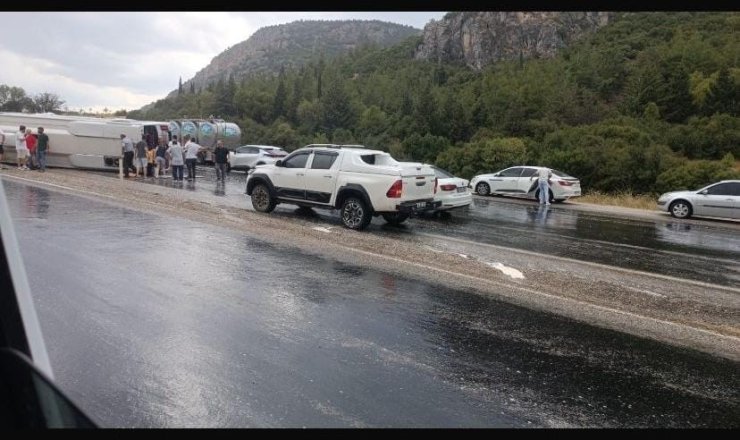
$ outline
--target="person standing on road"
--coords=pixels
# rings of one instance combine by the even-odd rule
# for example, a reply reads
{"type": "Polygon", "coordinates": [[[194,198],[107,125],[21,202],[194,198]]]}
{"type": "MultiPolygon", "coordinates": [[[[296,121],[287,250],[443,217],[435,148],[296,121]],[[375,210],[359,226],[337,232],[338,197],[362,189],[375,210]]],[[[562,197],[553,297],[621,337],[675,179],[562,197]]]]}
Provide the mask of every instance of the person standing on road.
{"type": "Polygon", "coordinates": [[[133,167],[134,148],[132,140],[124,134],[120,134],[121,140],[123,157],[123,161],[124,177],[128,178],[130,169],[136,170],[134,166],[133,167]]]}
{"type": "Polygon", "coordinates": [[[170,160],[170,166],[172,169],[172,175],[173,181],[183,181],[183,166],[184,162],[183,155],[183,150],[176,139],[173,140],[167,150],[170,160]]]}
{"type": "Polygon", "coordinates": [[[537,176],[538,178],[539,204],[550,205],[549,198],[550,189],[549,185],[552,174],[551,170],[546,168],[540,168],[537,176]]]}
{"type": "Polygon", "coordinates": [[[225,181],[225,177],[226,169],[228,158],[229,150],[223,145],[223,141],[219,140],[216,147],[214,151],[214,160],[216,171],[217,181],[225,181]]]}
{"type": "Polygon", "coordinates": [[[23,125],[21,125],[16,135],[15,143],[18,167],[19,170],[28,170],[26,163],[28,152],[26,145],[26,132],[25,134],[26,127],[23,125]]]}
{"type": "Polygon", "coordinates": [[[165,172],[166,158],[167,146],[164,139],[162,139],[156,149],[155,154],[155,177],[160,178],[165,172]]]}
{"type": "Polygon", "coordinates": [[[39,172],[45,172],[46,166],[46,159],[47,153],[50,147],[49,139],[48,135],[44,133],[44,127],[38,127],[37,153],[37,160],[39,167],[39,172]]]}
{"type": "Polygon", "coordinates": [[[197,155],[201,148],[201,146],[191,140],[189,135],[186,135],[185,138],[186,143],[184,147],[185,153],[185,162],[187,166],[188,170],[188,180],[195,180],[196,175],[195,168],[196,170],[197,155]]]}
{"type": "Polygon", "coordinates": [[[142,177],[146,177],[146,170],[147,162],[146,151],[147,145],[144,134],[141,139],[136,145],[135,148],[135,154],[134,161],[136,169],[136,178],[139,174],[140,169],[142,177]]]}
{"type": "Polygon", "coordinates": [[[26,128],[26,144],[28,152],[28,157],[27,162],[31,170],[35,170],[37,168],[36,163],[36,151],[37,139],[32,132],[31,128],[26,128]]]}
{"type": "Polygon", "coordinates": [[[146,153],[147,161],[146,177],[154,177],[154,172],[156,164],[155,158],[156,156],[156,147],[153,145],[148,145],[146,153]]]}
{"type": "MultiPolygon", "coordinates": [[[[169,147],[173,145],[173,143],[179,143],[177,135],[172,135],[171,141],[169,142],[167,146],[169,147]]],[[[171,165],[171,164],[168,157],[166,157],[166,164],[165,171],[169,170],[171,165]]]]}
{"type": "Polygon", "coordinates": [[[6,169],[3,165],[2,167],[2,162],[4,158],[4,149],[5,135],[2,129],[0,129],[0,169],[6,169]]]}

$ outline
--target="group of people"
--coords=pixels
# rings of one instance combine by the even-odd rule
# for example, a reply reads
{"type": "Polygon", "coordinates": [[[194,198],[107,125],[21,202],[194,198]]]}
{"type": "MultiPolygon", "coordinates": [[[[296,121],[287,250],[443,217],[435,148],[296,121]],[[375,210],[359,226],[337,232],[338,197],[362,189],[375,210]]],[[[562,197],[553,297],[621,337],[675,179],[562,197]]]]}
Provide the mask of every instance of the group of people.
{"type": "MultiPolygon", "coordinates": [[[[50,147],[49,139],[48,135],[44,133],[44,127],[37,127],[37,133],[33,133],[32,129],[28,128],[24,125],[20,125],[19,130],[15,136],[15,146],[17,161],[17,169],[22,170],[38,169],[41,173],[46,171],[46,156],[50,147]]],[[[3,159],[4,151],[5,135],[0,129],[0,163],[3,159]]]]}
{"type": "MultiPolygon", "coordinates": [[[[133,141],[125,134],[120,134],[123,158],[123,167],[124,177],[130,177],[130,171],[134,171],[134,176],[138,178],[140,171],[142,177],[163,177],[171,168],[172,180],[178,182],[184,180],[183,169],[187,167],[187,180],[195,181],[196,175],[196,166],[198,154],[205,149],[195,142],[190,135],[185,135],[183,139],[184,145],[180,144],[176,135],[172,135],[172,140],[167,144],[165,139],[161,139],[156,147],[148,145],[146,135],[142,135],[141,140],[134,145],[133,141]]],[[[222,141],[218,141],[217,145],[214,151],[217,175],[217,180],[221,181],[225,180],[226,163],[228,158],[228,149],[224,146],[222,141]]]]}

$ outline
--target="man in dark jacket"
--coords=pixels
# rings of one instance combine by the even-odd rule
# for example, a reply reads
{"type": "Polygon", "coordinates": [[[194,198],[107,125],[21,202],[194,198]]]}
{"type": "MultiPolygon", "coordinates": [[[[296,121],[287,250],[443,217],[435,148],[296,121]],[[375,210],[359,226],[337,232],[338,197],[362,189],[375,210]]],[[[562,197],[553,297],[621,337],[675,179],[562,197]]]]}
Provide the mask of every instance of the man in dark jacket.
{"type": "Polygon", "coordinates": [[[225,146],[224,148],[223,141],[218,140],[216,147],[214,151],[214,157],[217,179],[217,181],[225,181],[225,175],[227,166],[229,151],[225,146]]]}

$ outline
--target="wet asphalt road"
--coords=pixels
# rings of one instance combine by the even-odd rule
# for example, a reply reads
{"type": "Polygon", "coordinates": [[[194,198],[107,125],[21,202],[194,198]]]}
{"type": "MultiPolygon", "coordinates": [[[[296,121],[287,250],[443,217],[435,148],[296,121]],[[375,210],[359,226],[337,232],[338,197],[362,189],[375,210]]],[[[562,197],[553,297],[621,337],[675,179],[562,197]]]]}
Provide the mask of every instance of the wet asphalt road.
{"type": "MultiPolygon", "coordinates": [[[[387,226],[382,218],[374,218],[369,229],[375,233],[402,236],[406,235],[419,236],[438,241],[453,239],[463,243],[489,244],[624,268],[731,287],[740,287],[740,223],[707,219],[684,221],[674,219],[666,214],[655,220],[633,218],[571,209],[567,203],[554,205],[546,209],[540,207],[533,201],[499,197],[482,197],[475,195],[473,204],[467,209],[454,211],[449,218],[410,219],[400,227],[387,226]]],[[[193,184],[186,181],[182,188],[197,193],[206,199],[218,196],[234,206],[253,210],[250,199],[244,194],[247,173],[233,172],[228,175],[225,185],[215,185],[215,170],[211,167],[198,167],[198,176],[204,177],[193,184]]],[[[273,214],[313,221],[320,225],[342,226],[337,211],[317,210],[306,212],[297,211],[295,205],[279,205],[273,214]]],[[[170,186],[174,183],[168,179],[149,179],[150,184],[170,186]]],[[[113,178],[119,178],[115,173],[100,173],[113,178]]]]}
{"type": "MultiPolygon", "coordinates": [[[[57,382],[103,426],[128,427],[529,427],[552,426],[628,427],[740,427],[740,370],[737,363],[586,325],[459,290],[453,290],[295,251],[194,222],[138,211],[7,180],[3,180],[57,382]]],[[[203,181],[194,191],[220,191],[203,181]]],[[[237,182],[227,182],[224,196],[239,186],[237,182]]],[[[280,215],[296,215],[292,208],[280,215]]]]}

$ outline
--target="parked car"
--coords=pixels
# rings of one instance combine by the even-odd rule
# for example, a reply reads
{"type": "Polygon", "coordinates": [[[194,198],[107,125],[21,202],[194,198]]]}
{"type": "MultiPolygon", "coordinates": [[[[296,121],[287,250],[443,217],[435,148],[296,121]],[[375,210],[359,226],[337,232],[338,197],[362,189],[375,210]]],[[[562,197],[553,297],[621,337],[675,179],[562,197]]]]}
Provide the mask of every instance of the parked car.
{"type": "Polygon", "coordinates": [[[479,195],[502,195],[527,198],[539,200],[538,174],[541,169],[552,171],[549,202],[561,202],[573,197],[581,196],[581,188],[579,179],[557,170],[544,167],[528,166],[515,166],[494,173],[478,175],[471,179],[470,186],[479,195]]]}
{"type": "Polygon", "coordinates": [[[279,202],[312,208],[339,209],[343,226],[360,231],[368,226],[373,216],[381,216],[389,223],[396,225],[402,223],[411,215],[433,211],[440,205],[434,199],[437,180],[430,166],[417,163],[400,163],[383,151],[367,149],[356,145],[312,144],[292,152],[289,156],[271,165],[258,166],[249,171],[246,191],[256,211],[270,213],[279,202]]]}
{"type": "Polygon", "coordinates": [[[673,217],[682,219],[694,216],[702,216],[728,218],[740,219],[740,180],[724,180],[707,186],[695,191],[680,191],[664,193],[659,198],[657,202],[658,209],[669,212],[673,217]]]}
{"type": "Polygon", "coordinates": [[[227,168],[227,172],[233,169],[240,170],[248,170],[253,168],[258,165],[275,163],[278,160],[288,155],[286,151],[279,147],[262,145],[244,145],[237,148],[229,153],[227,168]]]}
{"type": "Polygon", "coordinates": [[[436,211],[446,211],[469,206],[472,202],[472,194],[468,187],[469,181],[455,176],[447,171],[432,165],[432,167],[437,178],[437,189],[435,197],[435,201],[439,201],[441,204],[436,211]]]}

